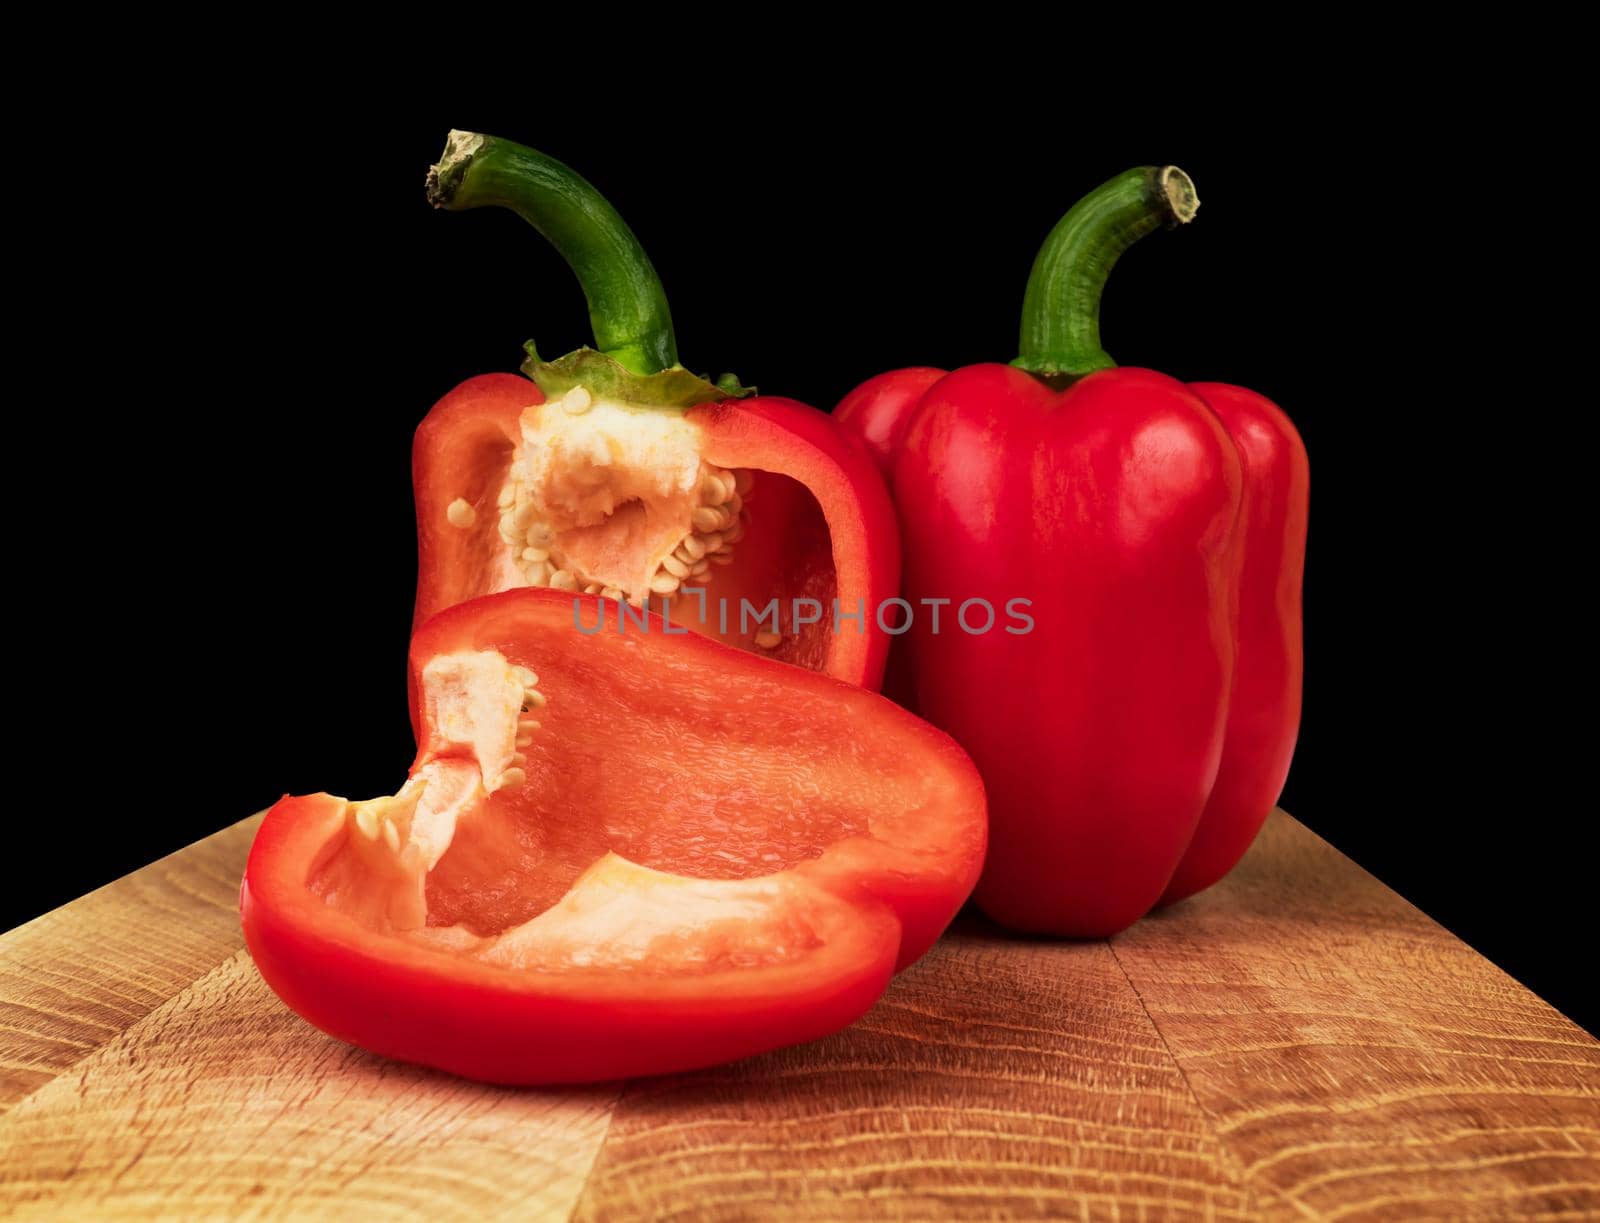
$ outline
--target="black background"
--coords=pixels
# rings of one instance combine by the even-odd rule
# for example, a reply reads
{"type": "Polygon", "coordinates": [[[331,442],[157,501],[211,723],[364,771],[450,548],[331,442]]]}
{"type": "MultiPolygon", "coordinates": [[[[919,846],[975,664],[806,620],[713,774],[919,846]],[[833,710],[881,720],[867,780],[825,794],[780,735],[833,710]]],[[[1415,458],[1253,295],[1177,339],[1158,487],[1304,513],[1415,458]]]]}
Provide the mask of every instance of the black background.
{"type": "Polygon", "coordinates": [[[666,283],[685,363],[827,407],[864,377],[902,364],[958,365],[1013,357],[1022,288],[1038,243],[1074,197],[1131,164],[1172,161],[1193,174],[1203,205],[1193,226],[1149,238],[1124,258],[1104,299],[1104,342],[1121,363],[1252,386],[1286,407],[1307,441],[1312,468],[1305,725],[1283,806],[1592,1029],[1584,987],[1594,827],[1567,752],[1543,732],[1551,714],[1517,684],[1541,638],[1561,637],[1551,579],[1531,541],[1550,531],[1516,428],[1516,404],[1484,377],[1504,360],[1482,323],[1485,310],[1515,311],[1526,295],[1486,243],[1483,208],[1457,198],[1455,159],[1470,147],[1474,193],[1541,174],[1544,154],[1485,142],[1469,118],[1401,109],[1286,113],[1266,102],[1226,116],[1079,121],[1067,139],[1050,98],[893,92],[846,108],[750,88],[708,87],[601,105],[532,83],[521,106],[397,105],[299,87],[270,109],[139,110],[75,151],[71,175],[91,184],[29,206],[57,271],[34,309],[68,349],[46,376],[38,407],[55,440],[39,462],[76,512],[61,534],[25,531],[24,560],[56,574],[69,596],[29,610],[46,667],[36,692],[65,755],[28,869],[13,871],[0,904],[0,928],[27,918],[296,791],[367,796],[393,790],[412,755],[402,676],[415,569],[409,470],[410,433],[435,399],[472,373],[514,369],[527,337],[553,356],[588,340],[583,297],[556,255],[509,212],[433,213],[422,180],[451,126],[493,131],[541,147],[589,176],[633,225],[666,283]],[[48,646],[67,637],[73,661],[52,667],[48,646]],[[92,748],[77,746],[90,702],[92,748]]]}

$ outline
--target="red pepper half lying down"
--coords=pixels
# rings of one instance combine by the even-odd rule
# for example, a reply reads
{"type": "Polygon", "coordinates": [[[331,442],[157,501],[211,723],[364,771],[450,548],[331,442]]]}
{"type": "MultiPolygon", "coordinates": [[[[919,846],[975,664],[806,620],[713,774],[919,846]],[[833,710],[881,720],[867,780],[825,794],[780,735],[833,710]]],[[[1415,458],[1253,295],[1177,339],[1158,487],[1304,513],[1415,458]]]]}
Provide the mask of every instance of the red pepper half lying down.
{"type": "Polygon", "coordinates": [[[1072,209],[1046,241],[1028,285],[1020,358],[1011,365],[977,365],[949,373],[920,367],[880,375],[850,394],[835,413],[892,473],[905,553],[904,593],[918,613],[889,670],[908,673],[914,707],[971,751],[988,788],[993,830],[990,854],[975,897],[989,915],[1017,928],[1079,936],[1114,934],[1157,904],[1176,901],[1216,883],[1242,858],[1282,790],[1298,731],[1303,673],[1300,595],[1306,543],[1309,471],[1305,448],[1285,413],[1254,391],[1216,383],[1185,384],[1147,369],[1117,369],[1099,344],[1099,294],[1120,251],[1165,221],[1188,221],[1197,205],[1188,177],[1168,167],[1132,171],[1107,183],[1072,209]],[[1027,598],[1033,631],[968,633],[956,618],[965,600],[984,599],[997,609],[1027,598]],[[948,599],[938,633],[922,599],[948,599]]]}
{"type": "Polygon", "coordinates": [[[891,975],[929,948],[970,892],[981,865],[987,834],[982,784],[953,741],[875,694],[678,631],[668,635],[660,617],[586,635],[607,599],[522,589],[464,603],[432,619],[414,636],[410,660],[419,753],[399,794],[356,804],[327,794],[283,798],[266,816],[250,853],[240,901],[246,941],[264,978],[288,1005],[327,1033],[378,1053],[489,1081],[524,1084],[600,1080],[708,1065],[835,1032],[870,1008],[891,975]]]}
{"type": "Polygon", "coordinates": [[[575,270],[588,297],[597,346],[547,363],[529,345],[528,378],[497,374],[468,379],[437,404],[417,430],[412,461],[420,546],[415,626],[446,607],[479,595],[526,585],[586,591],[670,611],[672,620],[733,645],[877,689],[889,645],[872,612],[899,584],[899,541],[886,489],[865,449],[824,414],[791,400],[756,396],[726,375],[714,385],[678,365],[671,319],[659,280],[632,232],[594,188],[564,165],[523,146],[489,137],[453,132],[445,155],[430,177],[430,200],[452,210],[497,204],[515,210],[548,236],[575,270]]]}

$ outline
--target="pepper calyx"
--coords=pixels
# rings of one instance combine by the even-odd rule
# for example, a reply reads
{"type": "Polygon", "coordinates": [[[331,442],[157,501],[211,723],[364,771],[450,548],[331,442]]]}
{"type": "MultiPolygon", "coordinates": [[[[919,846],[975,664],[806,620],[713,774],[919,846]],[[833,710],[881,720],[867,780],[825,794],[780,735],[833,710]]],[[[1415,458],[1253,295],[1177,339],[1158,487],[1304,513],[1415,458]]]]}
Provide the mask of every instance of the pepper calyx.
{"type": "Polygon", "coordinates": [[[580,384],[598,398],[667,410],[686,410],[699,404],[757,395],[757,388],[743,386],[729,373],[714,381],[676,364],[649,374],[634,373],[608,354],[584,346],[552,361],[544,361],[531,340],[524,345],[527,356],[520,369],[538,385],[547,399],[559,398],[580,384]]]}

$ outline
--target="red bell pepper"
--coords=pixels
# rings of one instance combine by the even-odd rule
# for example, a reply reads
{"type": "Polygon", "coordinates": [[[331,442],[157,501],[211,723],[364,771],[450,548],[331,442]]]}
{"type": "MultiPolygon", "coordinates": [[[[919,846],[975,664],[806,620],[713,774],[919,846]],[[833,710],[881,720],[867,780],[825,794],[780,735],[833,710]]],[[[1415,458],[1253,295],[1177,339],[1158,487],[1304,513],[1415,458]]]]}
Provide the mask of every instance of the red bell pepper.
{"type": "Polygon", "coordinates": [[[986,781],[992,813],[992,849],[975,897],[990,916],[1021,929],[1077,936],[1114,934],[1156,905],[1189,896],[1222,878],[1244,854],[1283,787],[1298,732],[1302,683],[1301,587],[1305,553],[1309,475],[1305,447],[1282,410],[1252,391],[1210,382],[1187,385],[1148,369],[1117,369],[1099,343],[1099,302],[1109,271],[1125,247],[1163,224],[1188,222],[1198,206],[1191,181],[1174,167],[1129,171],[1097,189],[1068,212],[1043,245],[1027,287],[1019,359],[949,372],[917,368],[882,374],[847,396],[837,413],[891,469],[905,552],[904,592],[917,613],[906,642],[916,709],[968,748],[986,781]],[[998,608],[1023,598],[1033,631],[1008,618],[988,632],[966,632],[957,609],[974,598],[998,608]],[[948,599],[936,632],[929,599],[948,599]]]}
{"type": "Polygon", "coordinates": [[[757,397],[727,374],[713,384],[679,365],[672,321],[658,277],[630,229],[593,187],[563,164],[510,141],[456,131],[428,181],[431,202],[449,210],[500,204],[519,213],[548,237],[576,272],[588,299],[597,346],[546,363],[530,342],[523,376],[492,374],[469,379],[441,399],[417,429],[412,459],[420,551],[414,626],[453,604],[490,592],[530,585],[593,593],[669,611],[674,621],[736,646],[877,689],[889,643],[871,613],[899,584],[899,541],[886,489],[864,449],[825,414],[786,398],[757,397]]]}
{"type": "Polygon", "coordinates": [[[414,635],[409,659],[419,753],[399,794],[356,804],[327,794],[284,798],[267,813],[250,852],[240,900],[245,939],[265,979],[292,1009],[333,1036],[381,1054],[505,1084],[593,1081],[703,1066],[822,1036],[847,1025],[873,1004],[891,975],[929,948],[972,890],[987,834],[982,786],[971,763],[951,740],[877,694],[721,646],[646,613],[647,628],[590,632],[605,604],[593,597],[526,589],[470,600],[432,619],[414,635]]]}

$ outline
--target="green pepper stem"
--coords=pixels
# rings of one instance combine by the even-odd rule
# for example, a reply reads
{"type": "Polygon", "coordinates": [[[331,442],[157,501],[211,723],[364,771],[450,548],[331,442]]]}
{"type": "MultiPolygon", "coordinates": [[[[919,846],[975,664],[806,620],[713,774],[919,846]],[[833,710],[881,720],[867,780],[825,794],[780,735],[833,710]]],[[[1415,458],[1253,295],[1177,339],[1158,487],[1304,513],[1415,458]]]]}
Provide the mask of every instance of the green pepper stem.
{"type": "Polygon", "coordinates": [[[1190,222],[1200,205],[1191,179],[1175,166],[1135,168],[1111,179],[1078,201],[1052,230],[1036,258],[1024,296],[1019,356],[1012,364],[1036,374],[1079,376],[1116,364],[1101,346],[1099,323],[1101,297],[1110,272],[1120,255],[1134,243],[1161,226],[1190,222]]]}
{"type": "Polygon", "coordinates": [[[660,280],[642,246],[618,213],[593,186],[566,165],[535,150],[507,140],[469,132],[451,131],[439,163],[429,169],[427,195],[434,207],[456,210],[495,205],[509,208],[534,226],[559,252],[576,275],[586,296],[596,348],[633,373],[647,375],[678,365],[671,315],[660,280]]]}

